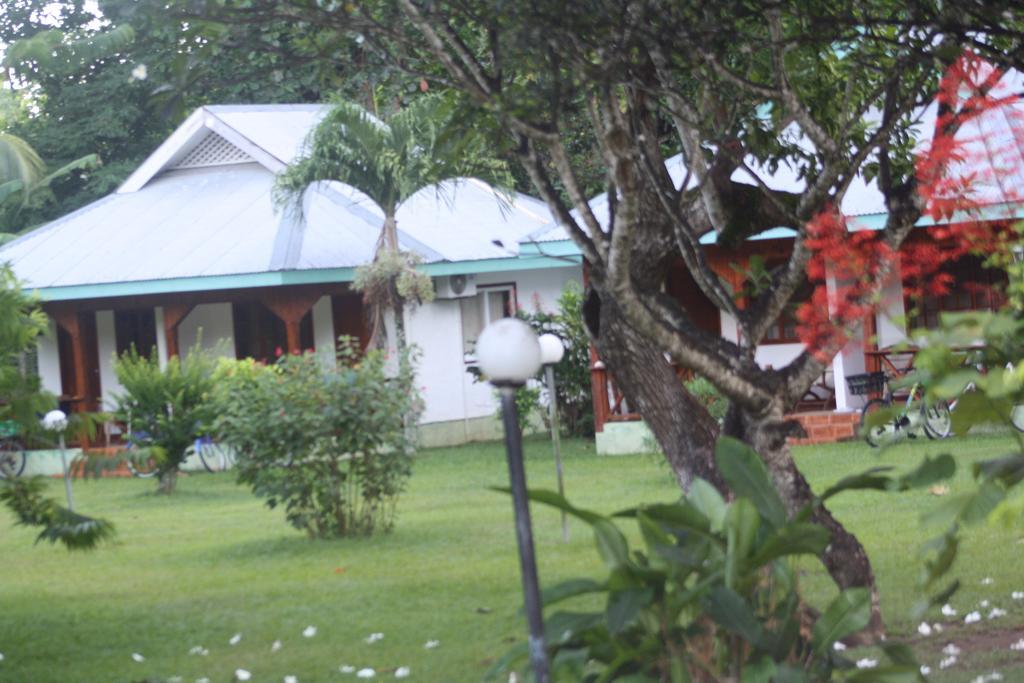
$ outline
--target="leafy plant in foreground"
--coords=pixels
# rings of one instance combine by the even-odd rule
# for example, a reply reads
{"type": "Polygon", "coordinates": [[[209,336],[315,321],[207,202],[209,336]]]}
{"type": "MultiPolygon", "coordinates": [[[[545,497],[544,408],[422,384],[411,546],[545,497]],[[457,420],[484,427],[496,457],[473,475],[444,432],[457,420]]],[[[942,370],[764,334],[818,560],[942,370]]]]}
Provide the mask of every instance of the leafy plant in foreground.
{"type": "MultiPolygon", "coordinates": [[[[699,479],[679,503],[646,505],[617,513],[612,517],[636,521],[645,547],[631,552],[626,537],[611,518],[575,507],[552,491],[532,490],[530,499],[556,507],[586,522],[593,530],[597,549],[609,572],[603,580],[585,578],[569,580],[547,589],[542,599],[547,609],[546,634],[555,680],[565,682],[627,681],[631,683],[739,681],[748,683],[828,681],[923,681],[910,649],[892,642],[881,644],[889,663],[870,669],[858,669],[833,644],[869,625],[871,610],[870,590],[861,588],[842,591],[819,617],[802,600],[792,559],[800,555],[819,556],[831,540],[828,530],[811,522],[808,508],[790,518],[758,455],[740,442],[724,437],[717,444],[716,460],[736,498],[727,503],[711,485],[699,479]],[[551,607],[581,596],[602,596],[604,611],[550,611],[551,607]]],[[[492,671],[492,675],[521,665],[527,653],[524,645],[511,651],[492,671]]],[[[835,485],[826,496],[863,484],[856,478],[835,485]]]]}

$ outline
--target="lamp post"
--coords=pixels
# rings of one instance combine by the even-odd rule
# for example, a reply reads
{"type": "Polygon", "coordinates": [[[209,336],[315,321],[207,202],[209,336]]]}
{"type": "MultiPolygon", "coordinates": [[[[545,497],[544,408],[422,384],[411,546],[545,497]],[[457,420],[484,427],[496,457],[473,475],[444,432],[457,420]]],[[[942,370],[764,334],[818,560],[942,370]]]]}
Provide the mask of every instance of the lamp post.
{"type": "Polygon", "coordinates": [[[525,322],[512,318],[504,318],[488,325],[477,339],[476,352],[481,371],[498,390],[501,402],[507,455],[514,510],[525,607],[529,630],[529,654],[537,683],[549,683],[549,667],[545,645],[543,618],[527,494],[521,435],[518,424],[515,393],[541,366],[541,348],[536,335],[525,322]]]}
{"type": "Polygon", "coordinates": [[[65,440],[64,433],[68,425],[67,415],[62,410],[52,410],[45,414],[42,420],[42,425],[44,429],[57,433],[58,435],[67,501],[69,511],[73,511],[74,507],[70,476],[67,460],[65,440]]]}
{"type": "MultiPolygon", "coordinates": [[[[554,365],[561,361],[564,355],[565,349],[561,339],[556,335],[548,333],[540,336],[539,341],[541,349],[541,360],[545,373],[545,377],[549,398],[549,411],[552,441],[556,467],[558,490],[560,496],[564,497],[563,471],[560,448],[560,431],[557,400],[554,369],[554,365]]],[[[563,542],[568,542],[569,536],[567,513],[563,510],[561,514],[562,522],[562,534],[563,542]]]]}

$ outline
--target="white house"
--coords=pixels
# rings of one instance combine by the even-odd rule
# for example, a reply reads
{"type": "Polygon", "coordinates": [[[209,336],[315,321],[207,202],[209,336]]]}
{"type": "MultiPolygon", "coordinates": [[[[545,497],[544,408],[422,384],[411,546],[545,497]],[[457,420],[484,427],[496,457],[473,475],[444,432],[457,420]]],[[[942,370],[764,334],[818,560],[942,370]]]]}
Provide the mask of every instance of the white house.
{"type": "MultiPolygon", "coordinates": [[[[321,183],[306,194],[302,218],[273,206],[273,177],[298,156],[308,133],[327,109],[321,105],[207,106],[194,112],[113,194],[38,229],[0,248],[0,262],[8,260],[27,288],[37,291],[50,318],[50,333],[39,342],[38,370],[44,384],[70,410],[109,408],[119,388],[111,361],[132,344],[141,349],[157,348],[161,360],[199,345],[226,356],[272,359],[276,348],[333,350],[338,335],[366,337],[361,295],[349,289],[357,266],[371,261],[383,218],[376,206],[349,186],[321,183]]],[[[401,247],[420,256],[423,270],[434,277],[438,299],[406,314],[409,339],[422,349],[419,377],[427,405],[420,427],[425,444],[450,444],[497,435],[492,392],[465,372],[472,341],[488,321],[537,304],[550,311],[566,283],[581,280],[579,254],[548,256],[520,246],[520,240],[552,220],[544,203],[524,195],[501,196],[479,180],[468,179],[439,188],[427,188],[401,206],[397,216],[401,247]]]]}

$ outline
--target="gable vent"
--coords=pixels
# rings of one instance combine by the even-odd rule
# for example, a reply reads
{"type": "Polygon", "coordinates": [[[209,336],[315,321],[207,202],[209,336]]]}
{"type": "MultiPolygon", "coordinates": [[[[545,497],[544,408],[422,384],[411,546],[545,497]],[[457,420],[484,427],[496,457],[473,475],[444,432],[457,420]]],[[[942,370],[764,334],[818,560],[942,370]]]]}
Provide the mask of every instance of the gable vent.
{"type": "Polygon", "coordinates": [[[172,167],[176,169],[182,169],[248,163],[254,161],[252,157],[218,134],[211,131],[187,154],[172,167]]]}

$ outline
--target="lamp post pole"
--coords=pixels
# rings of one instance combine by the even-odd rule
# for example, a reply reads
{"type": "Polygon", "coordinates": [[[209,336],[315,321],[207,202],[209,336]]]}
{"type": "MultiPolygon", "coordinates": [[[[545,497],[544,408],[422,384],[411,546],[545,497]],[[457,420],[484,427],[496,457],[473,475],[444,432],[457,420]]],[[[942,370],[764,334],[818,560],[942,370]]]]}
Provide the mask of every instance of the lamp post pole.
{"type": "Polygon", "coordinates": [[[58,440],[61,457],[66,497],[69,511],[74,512],[74,506],[70,474],[67,459],[65,437],[64,432],[68,425],[67,416],[63,411],[57,410],[52,410],[43,417],[42,422],[44,429],[58,433],[58,440]]]}
{"type": "Polygon", "coordinates": [[[518,412],[515,401],[515,392],[520,387],[510,384],[497,385],[501,399],[506,448],[514,510],[516,532],[524,597],[524,604],[529,630],[529,652],[536,679],[540,683],[548,683],[549,675],[539,583],[537,571],[522,449],[522,441],[518,421],[518,412]]]}
{"type": "MultiPolygon", "coordinates": [[[[555,334],[544,334],[538,339],[541,346],[542,359],[549,398],[549,412],[553,450],[555,459],[558,491],[559,495],[565,498],[564,483],[560,444],[560,429],[554,366],[564,357],[564,347],[560,339],[555,334]]],[[[569,534],[567,513],[562,509],[561,516],[563,542],[569,542],[569,534]]]]}
{"type": "Polygon", "coordinates": [[[550,683],[550,672],[546,648],[542,607],[532,532],[521,437],[515,400],[515,391],[537,372],[541,364],[541,348],[533,331],[522,321],[512,318],[504,318],[493,323],[483,330],[477,341],[476,351],[480,369],[498,390],[500,397],[511,488],[525,609],[529,632],[529,654],[536,683],[550,683]]]}

